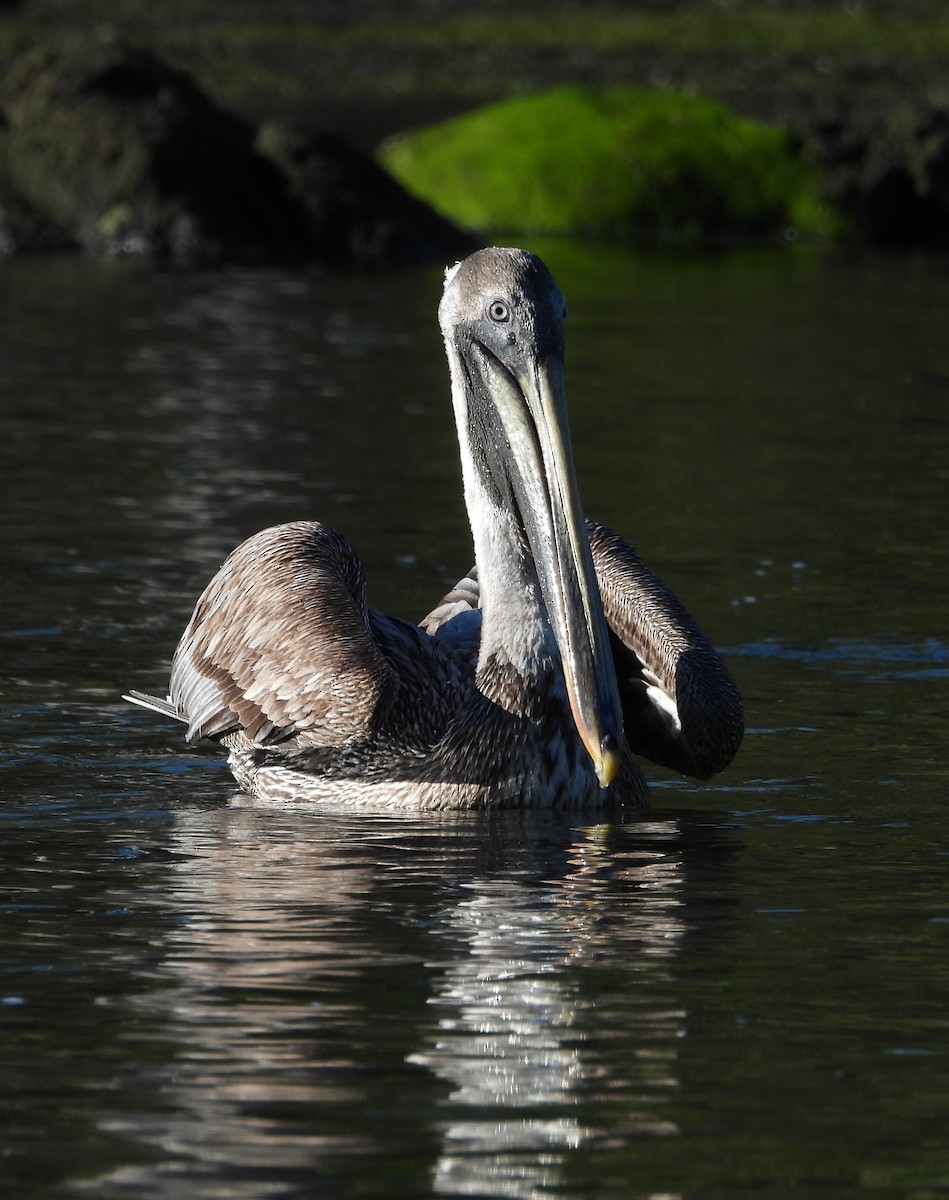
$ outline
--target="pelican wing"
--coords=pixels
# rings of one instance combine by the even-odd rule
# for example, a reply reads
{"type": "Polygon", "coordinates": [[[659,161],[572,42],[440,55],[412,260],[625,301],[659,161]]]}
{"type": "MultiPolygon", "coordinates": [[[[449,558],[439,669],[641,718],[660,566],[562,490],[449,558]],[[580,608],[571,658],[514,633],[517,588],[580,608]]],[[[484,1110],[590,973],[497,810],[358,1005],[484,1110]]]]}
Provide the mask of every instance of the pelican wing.
{"type": "Polygon", "coordinates": [[[741,742],[744,727],[741,697],[726,667],[684,606],[652,573],[632,546],[607,527],[588,519],[587,526],[604,609],[610,633],[623,711],[626,736],[633,750],[662,765],[704,779],[720,771],[731,761],[741,742]]]}
{"type": "MultiPolygon", "coordinates": [[[[609,527],[587,519],[587,528],[611,642],[623,711],[625,735],[633,750],[659,764],[705,780],[724,768],[734,756],[744,735],[743,712],[739,692],[727,668],[687,610],[644,563],[637,551],[609,527]]],[[[480,603],[477,573],[474,569],[451,589],[419,625],[439,639],[477,635],[477,623],[471,620],[480,603]]]]}
{"type": "Polygon", "coordinates": [[[241,728],[256,744],[266,745],[292,738],[298,746],[342,746],[365,738],[388,691],[390,668],[370,633],[361,567],[347,540],[318,522],[297,522],[268,529],[244,542],[227,559],[200,598],[173,660],[169,699],[179,717],[188,723],[187,740],[224,736],[241,728]]]}
{"type": "Polygon", "coordinates": [[[419,627],[432,637],[436,637],[442,642],[466,645],[476,653],[480,634],[480,586],[477,567],[473,566],[466,576],[455,585],[419,623],[419,627]]]}

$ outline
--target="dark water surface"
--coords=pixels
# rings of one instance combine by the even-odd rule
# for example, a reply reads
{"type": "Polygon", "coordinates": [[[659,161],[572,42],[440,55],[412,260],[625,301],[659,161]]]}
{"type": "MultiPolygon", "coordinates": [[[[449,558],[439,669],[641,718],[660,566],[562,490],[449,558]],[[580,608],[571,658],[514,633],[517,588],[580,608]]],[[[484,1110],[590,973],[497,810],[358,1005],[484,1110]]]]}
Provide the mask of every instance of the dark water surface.
{"type": "Polygon", "coordinates": [[[794,252],[648,256],[558,243],[542,248],[570,300],[567,376],[581,485],[588,511],[628,534],[724,649],[746,697],[750,731],[735,766],[708,786],[656,772],[653,812],[628,824],[535,816],[391,817],[240,811],[218,755],[185,749],[178,730],[119,701],[123,687],[163,688],[170,654],[201,586],[237,540],[274,521],[315,515],[347,532],[363,556],[375,605],[418,618],[470,562],[443,358],[434,317],[438,271],[350,279],[306,272],[157,273],[134,265],[51,259],[0,265],[0,481],[2,485],[0,907],[0,1195],[12,1198],[595,1197],[642,1200],[876,1196],[927,1200],[949,1194],[949,836],[947,825],[949,376],[949,261],[794,252]]]}

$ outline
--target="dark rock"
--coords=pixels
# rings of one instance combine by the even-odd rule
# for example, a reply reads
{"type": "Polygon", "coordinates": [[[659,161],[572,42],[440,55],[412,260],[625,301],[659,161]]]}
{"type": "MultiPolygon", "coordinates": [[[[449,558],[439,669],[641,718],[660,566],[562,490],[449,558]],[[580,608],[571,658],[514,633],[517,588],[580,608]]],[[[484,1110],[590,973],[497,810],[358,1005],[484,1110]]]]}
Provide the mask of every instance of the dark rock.
{"type": "Polygon", "coordinates": [[[275,165],[254,151],[252,127],[214,105],[189,78],[146,53],[111,42],[82,41],[63,48],[45,48],[28,54],[13,67],[0,94],[0,104],[6,124],[6,175],[9,188],[29,206],[88,250],[98,253],[137,252],[183,260],[271,259],[311,253],[308,223],[275,165]]]}
{"type": "Polygon", "coordinates": [[[8,254],[65,250],[77,248],[75,243],[63,229],[50,220],[20,195],[2,169],[2,165],[6,160],[7,135],[5,126],[0,125],[0,254],[8,254]]]}
{"type": "Polygon", "coordinates": [[[0,254],[8,254],[50,252],[77,249],[76,243],[64,230],[52,222],[15,192],[4,180],[0,180],[0,254]]]}
{"type": "Polygon", "coordinates": [[[873,244],[898,248],[949,248],[949,105],[923,97],[898,99],[895,103],[858,101],[852,95],[810,115],[810,120],[796,122],[799,136],[824,173],[826,198],[853,219],[862,238],[873,244]]]}
{"type": "Polygon", "coordinates": [[[406,192],[374,162],[331,134],[304,137],[272,126],[257,149],[254,127],[214,104],[188,76],[145,52],[111,40],[82,39],[68,45],[36,49],[17,62],[0,90],[0,250],[13,251],[76,245],[94,253],[137,253],[184,262],[318,260],[340,266],[422,261],[467,251],[466,237],[406,192]]]}
{"type": "Polygon", "coordinates": [[[329,133],[306,138],[274,126],[264,133],[260,152],[253,127],[210,101],[190,77],[148,54],[113,41],[91,40],[35,50],[17,62],[0,91],[0,250],[22,251],[78,245],[93,253],[141,253],[190,263],[314,259],[337,265],[405,263],[466,252],[469,245],[464,235],[407,193],[374,162],[329,133]]]}
{"type": "Polygon", "coordinates": [[[382,264],[427,262],[465,255],[477,247],[475,241],[409,193],[378,164],[332,133],[320,132],[307,134],[281,121],[263,125],[257,139],[257,148],[280,166],[308,214],[321,259],[336,265],[377,266],[382,264]]]}

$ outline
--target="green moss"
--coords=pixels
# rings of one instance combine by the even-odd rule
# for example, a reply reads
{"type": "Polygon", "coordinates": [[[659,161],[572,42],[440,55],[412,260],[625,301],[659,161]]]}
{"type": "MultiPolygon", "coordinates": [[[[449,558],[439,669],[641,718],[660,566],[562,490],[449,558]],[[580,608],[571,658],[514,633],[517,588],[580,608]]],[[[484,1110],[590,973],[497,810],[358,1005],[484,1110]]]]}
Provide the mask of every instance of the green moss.
{"type": "Polygon", "coordinates": [[[137,214],[131,205],[126,203],[119,203],[114,205],[101,214],[96,221],[96,227],[103,238],[110,242],[120,241],[127,229],[134,227],[137,214]]]}
{"type": "Polygon", "coordinates": [[[677,240],[720,234],[763,234],[792,226],[806,234],[833,232],[835,219],[821,202],[813,174],[791,147],[786,134],[775,127],[741,117],[725,106],[696,96],[656,89],[568,87],[493,105],[388,142],[381,150],[382,163],[407,187],[457,223],[472,229],[538,233],[642,234],[677,240]]]}

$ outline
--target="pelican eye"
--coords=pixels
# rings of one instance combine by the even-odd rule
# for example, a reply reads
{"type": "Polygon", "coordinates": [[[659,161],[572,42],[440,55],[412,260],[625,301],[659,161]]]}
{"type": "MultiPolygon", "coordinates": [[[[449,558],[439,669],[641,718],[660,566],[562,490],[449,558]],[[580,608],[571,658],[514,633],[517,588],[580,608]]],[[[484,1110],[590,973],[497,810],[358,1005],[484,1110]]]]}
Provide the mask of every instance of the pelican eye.
{"type": "Polygon", "coordinates": [[[491,320],[496,323],[507,323],[510,319],[510,309],[507,303],[500,299],[495,299],[490,304],[488,308],[488,314],[491,320]]]}

